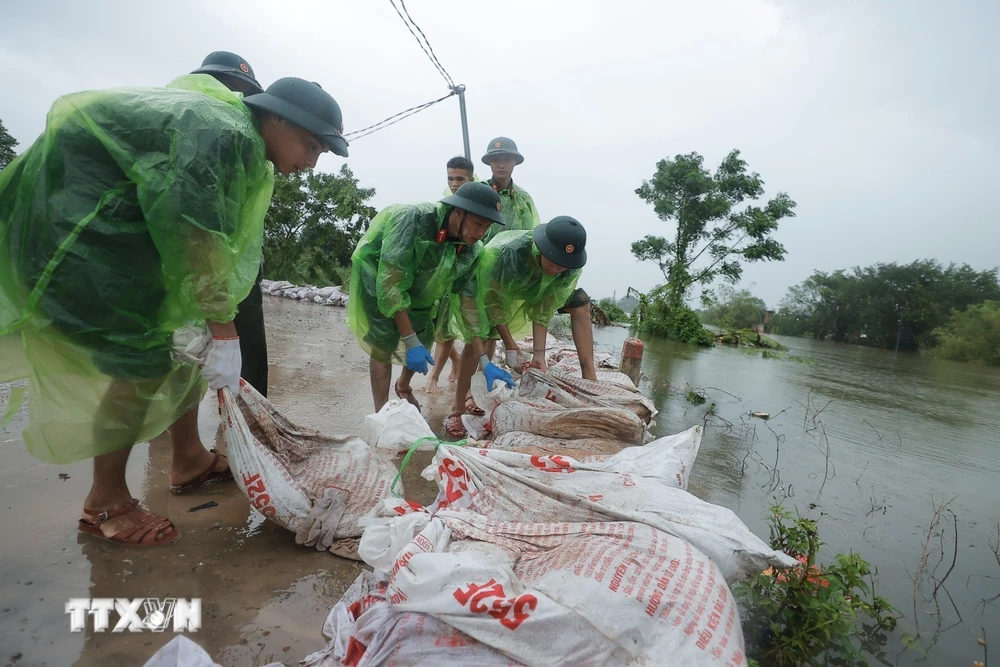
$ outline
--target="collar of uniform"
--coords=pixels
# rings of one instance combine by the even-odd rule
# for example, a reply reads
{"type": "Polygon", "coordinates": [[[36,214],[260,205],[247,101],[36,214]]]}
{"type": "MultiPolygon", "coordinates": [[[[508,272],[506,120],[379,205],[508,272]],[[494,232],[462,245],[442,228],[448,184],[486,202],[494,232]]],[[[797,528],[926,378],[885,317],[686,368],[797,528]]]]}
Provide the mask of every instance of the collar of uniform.
{"type": "Polygon", "coordinates": [[[448,240],[448,220],[452,207],[442,206],[438,214],[439,218],[439,227],[435,237],[436,243],[452,242],[456,247],[456,253],[461,253],[467,246],[461,240],[455,241],[448,240]]]}
{"type": "Polygon", "coordinates": [[[511,183],[509,188],[505,189],[500,189],[492,177],[488,180],[488,184],[500,195],[512,196],[516,191],[515,184],[511,178],[511,183]]]}

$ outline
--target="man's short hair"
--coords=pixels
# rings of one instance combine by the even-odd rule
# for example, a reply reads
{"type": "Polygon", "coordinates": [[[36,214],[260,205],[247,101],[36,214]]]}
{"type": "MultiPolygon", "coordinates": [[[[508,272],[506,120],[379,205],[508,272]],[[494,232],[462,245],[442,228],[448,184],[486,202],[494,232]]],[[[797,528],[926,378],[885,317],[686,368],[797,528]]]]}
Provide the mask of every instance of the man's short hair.
{"type": "Polygon", "coordinates": [[[447,162],[447,169],[459,169],[468,171],[470,175],[474,173],[474,166],[472,162],[464,157],[460,156],[455,156],[447,162]]]}

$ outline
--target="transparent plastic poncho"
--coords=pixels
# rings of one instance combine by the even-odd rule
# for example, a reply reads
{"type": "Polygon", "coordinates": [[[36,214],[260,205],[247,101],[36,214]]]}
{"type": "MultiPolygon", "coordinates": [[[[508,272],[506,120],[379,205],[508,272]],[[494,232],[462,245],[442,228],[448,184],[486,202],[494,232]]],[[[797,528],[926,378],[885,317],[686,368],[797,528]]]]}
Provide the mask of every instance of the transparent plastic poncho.
{"type": "MultiPolygon", "coordinates": [[[[502,204],[506,226],[492,225],[482,241],[483,245],[488,245],[498,234],[509,231],[532,230],[540,224],[539,214],[531,195],[512,182],[508,190],[498,190],[502,204]]],[[[493,187],[492,178],[488,183],[493,187]]]]}
{"type": "Polygon", "coordinates": [[[403,364],[405,349],[393,317],[404,308],[420,341],[429,348],[434,341],[435,327],[441,307],[440,302],[456,280],[462,280],[472,271],[482,251],[482,244],[466,245],[438,239],[452,208],[443,204],[427,203],[423,204],[391,206],[377,214],[353,255],[348,320],[348,324],[364,350],[378,361],[403,364]]]}
{"type": "Polygon", "coordinates": [[[554,313],[563,306],[573,292],[582,273],[581,269],[565,271],[555,276],[546,276],[542,270],[540,253],[532,239],[533,231],[505,231],[497,235],[485,248],[473,277],[456,284],[456,293],[452,300],[453,308],[460,313],[459,322],[465,342],[471,342],[473,338],[497,338],[496,325],[507,325],[514,336],[530,333],[532,323],[548,325],[554,313]]]}
{"type": "Polygon", "coordinates": [[[162,88],[125,88],[77,93],[57,99],[49,113],[43,135],[0,173],[0,381],[28,378],[29,422],[22,435],[31,453],[41,460],[65,463],[107,453],[158,435],[200,400],[205,388],[197,370],[172,359],[173,331],[194,321],[230,321],[253,284],[260,265],[264,218],[273,188],[273,172],[252,114],[237,95],[208,75],[187,75],[162,88]]]}

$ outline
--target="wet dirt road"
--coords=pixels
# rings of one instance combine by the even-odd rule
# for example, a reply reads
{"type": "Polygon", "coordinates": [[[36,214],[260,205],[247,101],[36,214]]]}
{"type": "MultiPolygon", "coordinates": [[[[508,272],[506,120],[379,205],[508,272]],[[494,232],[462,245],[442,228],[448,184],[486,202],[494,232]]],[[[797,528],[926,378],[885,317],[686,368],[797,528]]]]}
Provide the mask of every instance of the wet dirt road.
{"type": "MultiPolygon", "coordinates": [[[[91,461],[61,467],[31,459],[19,435],[28,417],[24,407],[0,437],[0,555],[0,665],[33,666],[79,665],[108,667],[141,665],[174,634],[134,633],[71,633],[64,607],[69,598],[202,598],[202,631],[189,635],[224,666],[264,665],[276,661],[290,666],[327,643],[321,628],[327,613],[365,565],[296,545],[293,534],[261,519],[232,482],[183,497],[168,493],[169,441],[162,437],[133,448],[127,475],[130,489],[151,511],[171,518],[183,536],[175,545],[152,549],[124,548],[78,533],[76,522],[91,481],[91,461]],[[191,513],[187,510],[211,500],[220,506],[191,513]]],[[[372,411],[367,359],[345,325],[345,310],[265,296],[270,369],[270,398],[291,420],[333,435],[356,434],[364,416],[372,411]]],[[[430,454],[417,454],[404,474],[407,497],[425,503],[433,499],[433,486],[417,477],[430,454]]],[[[219,424],[215,398],[203,400],[198,418],[202,440],[208,447],[218,438],[219,424]]],[[[445,392],[432,398],[418,390],[425,417],[438,434],[451,397],[445,392]]],[[[11,386],[0,384],[0,415],[5,411],[11,386]]]]}

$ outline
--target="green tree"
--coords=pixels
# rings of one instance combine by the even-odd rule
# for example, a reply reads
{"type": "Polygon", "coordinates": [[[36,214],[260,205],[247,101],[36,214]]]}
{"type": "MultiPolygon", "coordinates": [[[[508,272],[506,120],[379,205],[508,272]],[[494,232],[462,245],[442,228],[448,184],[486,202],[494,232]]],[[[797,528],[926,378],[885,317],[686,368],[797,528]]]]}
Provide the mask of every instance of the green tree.
{"type": "Polygon", "coordinates": [[[276,177],[274,194],[265,221],[264,256],[266,273],[269,277],[307,284],[347,284],[345,268],[350,266],[351,254],[377,211],[366,203],[375,195],[374,188],[361,188],[351,170],[345,164],[337,174],[310,172],[276,177]]]}
{"type": "Polygon", "coordinates": [[[722,285],[719,289],[718,296],[713,296],[706,307],[700,313],[700,318],[703,323],[715,325],[725,329],[748,329],[763,322],[767,308],[763,300],[755,296],[748,290],[738,290],[728,285],[722,285]]]}
{"type": "Polygon", "coordinates": [[[755,203],[764,193],[764,183],[757,173],[747,171],[747,164],[734,149],[721,163],[714,175],[705,168],[703,157],[696,153],[661,160],[651,181],[645,181],[636,191],[637,195],[652,206],[661,220],[675,227],[672,238],[648,236],[632,244],[632,252],[641,261],[654,261],[668,280],[664,296],[669,309],[681,308],[692,286],[699,284],[708,285],[718,278],[733,284],[739,282],[745,262],[779,261],[784,258],[785,248],[771,237],[782,219],[794,216],[795,202],[784,192],[760,206],[755,203]]]}
{"type": "Polygon", "coordinates": [[[600,300],[598,304],[600,307],[612,322],[624,322],[628,321],[628,316],[614,299],[605,297],[600,300]]]}
{"type": "Polygon", "coordinates": [[[963,311],[953,313],[947,324],[933,332],[938,345],[930,351],[934,356],[955,361],[970,362],[993,366],[1000,366],[1000,303],[993,301],[987,301],[981,304],[970,306],[963,311]]]}
{"type": "Polygon", "coordinates": [[[15,149],[19,142],[14,137],[10,135],[8,131],[3,124],[2,120],[0,120],[0,171],[16,157],[15,149]]]}
{"type": "Polygon", "coordinates": [[[810,335],[816,338],[829,336],[838,341],[858,342],[890,349],[916,350],[935,346],[938,329],[948,322],[953,309],[961,309],[990,300],[1000,301],[1000,284],[995,270],[977,271],[966,265],[943,265],[933,260],[920,260],[905,265],[880,263],[865,268],[855,267],[849,271],[816,272],[802,283],[791,288],[780,304],[775,323],[777,332],[789,335],[810,335]]]}

